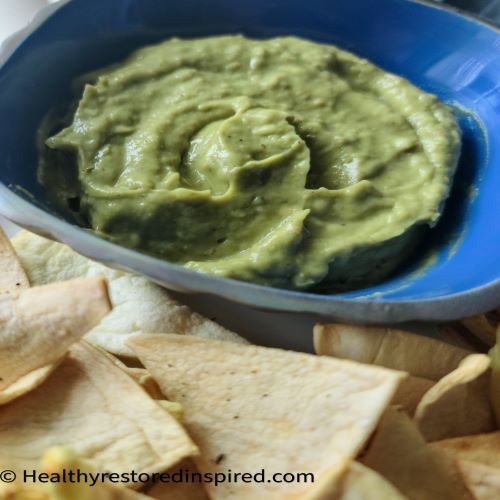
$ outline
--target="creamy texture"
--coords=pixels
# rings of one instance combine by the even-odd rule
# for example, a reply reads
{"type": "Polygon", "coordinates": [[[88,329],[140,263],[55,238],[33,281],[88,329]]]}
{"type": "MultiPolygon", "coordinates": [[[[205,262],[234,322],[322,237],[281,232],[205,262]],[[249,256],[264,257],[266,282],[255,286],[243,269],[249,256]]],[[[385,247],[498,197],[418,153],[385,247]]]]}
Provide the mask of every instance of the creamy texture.
{"type": "Polygon", "coordinates": [[[419,90],[410,83],[342,50],[291,37],[256,42],[236,35],[192,40],[172,40],[136,51],[128,60],[91,76],[68,126],[46,141],[40,166],[40,179],[54,199],[76,212],[90,227],[110,240],[204,272],[282,287],[307,288],[321,283],[336,288],[362,286],[383,278],[395,268],[414,245],[420,227],[436,223],[453,175],[461,139],[451,111],[435,97],[419,90]]]}

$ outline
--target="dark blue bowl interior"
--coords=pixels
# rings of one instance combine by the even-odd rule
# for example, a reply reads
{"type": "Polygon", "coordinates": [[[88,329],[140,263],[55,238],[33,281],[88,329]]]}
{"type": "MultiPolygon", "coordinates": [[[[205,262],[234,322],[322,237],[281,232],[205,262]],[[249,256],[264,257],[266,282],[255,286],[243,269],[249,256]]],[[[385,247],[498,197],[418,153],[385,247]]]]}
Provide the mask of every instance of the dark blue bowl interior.
{"type": "Polygon", "coordinates": [[[387,70],[403,76],[455,107],[463,133],[463,151],[451,195],[439,225],[429,232],[409,264],[390,280],[372,288],[336,295],[342,297],[403,300],[422,299],[459,293],[483,286],[500,277],[500,193],[500,78],[500,37],[497,31],[452,12],[405,0],[286,0],[184,0],[177,2],[165,0],[72,0],[26,39],[0,71],[0,180],[14,190],[21,188],[33,194],[38,204],[52,212],[36,179],[37,152],[35,145],[35,135],[41,119],[49,109],[69,99],[71,80],[84,72],[123,59],[135,48],[173,36],[203,36],[224,33],[239,33],[259,38],[293,34],[321,42],[332,43],[369,59],[387,70]]]}

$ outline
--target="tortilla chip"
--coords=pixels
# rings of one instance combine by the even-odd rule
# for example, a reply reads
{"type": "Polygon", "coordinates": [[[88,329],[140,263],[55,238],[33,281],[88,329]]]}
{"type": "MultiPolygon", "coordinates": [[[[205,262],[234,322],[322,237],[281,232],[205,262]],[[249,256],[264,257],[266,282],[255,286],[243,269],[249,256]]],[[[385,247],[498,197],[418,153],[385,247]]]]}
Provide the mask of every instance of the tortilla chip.
{"type": "Polygon", "coordinates": [[[391,402],[391,404],[402,408],[408,415],[413,416],[420,401],[424,395],[436,382],[419,377],[409,376],[402,381],[395,394],[391,402]]]}
{"type": "Polygon", "coordinates": [[[66,353],[69,347],[100,321],[111,310],[105,281],[101,278],[88,278],[24,290],[16,294],[0,296],[0,404],[3,404],[31,390],[45,380],[66,353]]]}
{"type": "Polygon", "coordinates": [[[24,288],[29,288],[30,285],[27,277],[19,261],[10,241],[0,227],[0,296],[9,293],[15,293],[24,288]]]}
{"type": "MultiPolygon", "coordinates": [[[[275,349],[237,344],[176,335],[145,335],[128,341],[167,397],[182,404],[185,410],[184,423],[189,433],[200,448],[202,455],[194,460],[200,472],[257,472],[266,469],[266,476],[276,472],[313,472],[317,480],[325,472],[337,474],[338,465],[347,458],[353,458],[374,429],[381,414],[393,395],[403,374],[350,362],[275,349]]],[[[239,499],[255,499],[282,498],[294,494],[304,494],[321,484],[288,483],[260,483],[226,482],[217,486],[206,484],[210,498],[218,499],[234,495],[239,499]]],[[[323,477],[321,485],[329,479],[323,477]]]]}
{"type": "Polygon", "coordinates": [[[198,473],[195,464],[190,460],[185,460],[180,464],[167,471],[170,477],[171,482],[158,482],[152,485],[145,493],[150,497],[159,500],[208,500],[209,498],[201,483],[197,481],[190,481],[182,480],[192,473],[198,473]]]}
{"type": "Polygon", "coordinates": [[[500,310],[495,310],[490,312],[462,319],[460,323],[474,335],[490,347],[494,345],[496,340],[496,330],[500,323],[500,310]]]}
{"type": "Polygon", "coordinates": [[[453,458],[469,462],[477,462],[495,468],[500,472],[500,430],[496,432],[460,437],[443,440],[432,443],[432,446],[438,448],[451,455],[453,458]]]}
{"type": "Polygon", "coordinates": [[[68,355],[42,385],[29,393],[2,407],[0,414],[0,468],[13,470],[36,469],[46,448],[63,444],[91,463],[96,469],[117,472],[152,472],[165,470],[183,459],[196,453],[197,449],[179,423],[145,393],[136,383],[96,349],[82,341],[72,347],[68,355]]]}
{"type": "Polygon", "coordinates": [[[358,462],[352,461],[342,483],[342,493],[338,500],[404,500],[407,498],[402,494],[390,483],[384,479],[381,475],[358,462]]]}
{"type": "Polygon", "coordinates": [[[458,465],[468,486],[473,493],[476,500],[498,500],[500,497],[500,471],[497,469],[473,462],[462,461],[458,461],[458,465]]]}
{"type": "Polygon", "coordinates": [[[349,359],[363,363],[378,365],[393,369],[405,371],[414,376],[436,381],[455,369],[461,360],[471,353],[464,349],[430,338],[395,329],[343,324],[317,324],[314,329],[314,343],[317,354],[349,359]]]}
{"type": "Polygon", "coordinates": [[[489,399],[490,383],[490,358],[484,354],[472,354],[463,359],[458,368],[439,381],[424,395],[415,412],[415,420],[420,430],[427,441],[435,441],[448,438],[491,431],[495,429],[495,424],[493,410],[489,399]]]}
{"type": "Polygon", "coordinates": [[[429,447],[414,424],[405,413],[391,407],[385,413],[368,449],[359,460],[366,466],[376,471],[384,477],[411,500],[427,500],[432,499],[448,500],[474,499],[466,486],[456,465],[448,456],[438,450],[429,447]]]}
{"type": "Polygon", "coordinates": [[[119,356],[134,356],[133,352],[127,347],[126,342],[128,338],[144,333],[176,333],[246,343],[244,339],[179,303],[164,289],[143,277],[112,269],[78,254],[65,245],[48,240],[27,231],[23,231],[14,237],[12,242],[22,264],[27,273],[32,284],[39,285],[85,276],[103,275],[107,280],[113,307],[113,311],[97,326],[87,334],[85,339],[119,356]]]}

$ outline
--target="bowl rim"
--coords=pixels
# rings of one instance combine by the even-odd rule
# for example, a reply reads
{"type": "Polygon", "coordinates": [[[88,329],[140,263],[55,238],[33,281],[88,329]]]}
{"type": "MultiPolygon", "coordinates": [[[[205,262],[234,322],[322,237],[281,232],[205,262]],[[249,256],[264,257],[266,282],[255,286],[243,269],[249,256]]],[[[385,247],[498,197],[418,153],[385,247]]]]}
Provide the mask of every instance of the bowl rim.
{"type": "MultiPolygon", "coordinates": [[[[103,262],[110,266],[144,274],[154,281],[188,293],[211,294],[249,306],[274,311],[311,313],[342,318],[346,320],[376,323],[401,322],[414,320],[437,321],[450,320],[483,312],[497,307],[500,302],[500,277],[488,283],[463,291],[443,296],[400,300],[379,298],[371,294],[355,297],[339,297],[334,294],[328,295],[272,287],[201,273],[167,261],[112,243],[42,209],[20,196],[0,180],[0,213],[14,223],[67,244],[89,258],[103,262]],[[160,276],[168,274],[168,281],[160,276]]],[[[68,4],[71,0],[59,0],[40,9],[26,26],[9,37],[0,45],[0,69],[32,33],[57,11],[68,4]]],[[[398,0],[409,3],[422,5],[428,8],[445,11],[500,34],[500,28],[491,22],[452,6],[432,3],[428,0],[398,0]]]]}
{"type": "Polygon", "coordinates": [[[488,19],[483,17],[461,8],[452,5],[440,3],[439,4],[430,0],[402,0],[411,3],[421,4],[425,6],[439,10],[442,10],[450,12],[461,17],[467,18],[470,22],[471,21],[475,23],[481,24],[490,29],[496,32],[500,32],[500,25],[499,25],[488,19]]]}
{"type": "Polygon", "coordinates": [[[13,222],[25,228],[67,244],[83,255],[111,266],[143,274],[159,284],[169,285],[175,289],[183,292],[215,295],[250,306],[273,311],[315,313],[328,316],[338,316],[346,320],[376,323],[401,322],[418,320],[435,321],[453,320],[487,311],[497,307],[500,302],[500,277],[484,285],[460,292],[440,297],[407,300],[387,299],[366,296],[348,298],[277,288],[201,273],[107,241],[40,208],[24,199],[0,182],[0,213],[13,222]],[[160,275],[169,273],[169,283],[160,275]]]}

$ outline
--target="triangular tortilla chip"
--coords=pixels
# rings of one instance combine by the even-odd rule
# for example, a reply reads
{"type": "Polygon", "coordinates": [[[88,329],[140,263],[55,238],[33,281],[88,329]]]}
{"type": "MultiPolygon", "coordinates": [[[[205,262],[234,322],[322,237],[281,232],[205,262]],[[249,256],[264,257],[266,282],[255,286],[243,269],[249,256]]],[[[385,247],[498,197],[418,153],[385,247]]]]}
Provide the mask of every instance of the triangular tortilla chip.
{"type": "Polygon", "coordinates": [[[431,387],[435,384],[435,382],[424,378],[409,376],[402,381],[398,389],[391,402],[391,404],[402,408],[408,415],[413,416],[418,405],[424,394],[428,392],[431,387]]]}
{"type": "Polygon", "coordinates": [[[476,500],[498,500],[500,497],[500,470],[473,462],[463,461],[458,461],[458,465],[468,486],[473,493],[476,500]]]}
{"type": "MultiPolygon", "coordinates": [[[[185,410],[184,425],[201,450],[202,456],[194,460],[201,473],[226,471],[255,472],[265,469],[268,475],[278,472],[313,472],[323,485],[327,480],[322,473],[338,474],[337,467],[345,458],[352,458],[364,444],[396,389],[402,375],[397,372],[350,362],[281,350],[174,335],[148,335],[129,339],[129,344],[158,383],[166,397],[182,404],[185,410]]],[[[303,494],[317,485],[298,483],[257,483],[227,482],[216,486],[207,483],[206,488],[212,498],[219,499],[234,495],[239,499],[271,499],[303,494]]]]}
{"type": "Polygon", "coordinates": [[[16,294],[0,296],[0,404],[4,404],[37,386],[46,378],[66,353],[69,347],[100,321],[111,310],[105,281],[101,278],[89,278],[23,290],[16,294]]]}
{"type": "Polygon", "coordinates": [[[29,281],[17,257],[10,241],[0,227],[0,296],[9,293],[15,293],[24,288],[29,288],[29,281]]]}
{"type": "Polygon", "coordinates": [[[432,499],[449,500],[473,499],[472,495],[466,486],[454,461],[444,454],[428,446],[416,427],[406,414],[393,408],[388,408],[372,440],[368,449],[359,460],[365,465],[376,471],[384,477],[411,500],[428,500],[432,499]]]}
{"type": "Polygon", "coordinates": [[[496,468],[500,471],[500,430],[496,432],[453,438],[435,442],[432,446],[440,449],[457,459],[473,462],[477,462],[496,468]]]}
{"type": "Polygon", "coordinates": [[[81,457],[89,460],[99,470],[108,470],[114,472],[152,472],[165,470],[183,459],[196,453],[197,449],[181,426],[126,374],[95,348],[82,341],[72,347],[68,355],[42,385],[29,393],[2,407],[0,413],[0,468],[15,470],[36,468],[45,450],[53,446],[63,445],[72,449],[81,457]]]}
{"type": "Polygon", "coordinates": [[[453,437],[492,431],[496,428],[493,411],[489,398],[490,384],[490,358],[484,354],[472,354],[462,360],[457,369],[447,375],[434,385],[422,398],[415,412],[415,420],[421,432],[427,441],[435,441],[453,437]]]}
{"type": "Polygon", "coordinates": [[[353,461],[349,466],[347,473],[342,482],[342,493],[339,500],[404,500],[408,498],[399,492],[393,485],[376,472],[369,468],[364,466],[360,462],[353,461]]]}
{"type": "Polygon", "coordinates": [[[134,356],[133,352],[127,347],[126,342],[129,337],[145,333],[176,333],[246,343],[244,339],[181,304],[166,290],[143,277],[112,269],[78,254],[65,245],[46,239],[23,230],[12,239],[12,243],[33,285],[39,285],[81,277],[100,275],[107,279],[113,310],[109,315],[86,335],[86,340],[119,356],[134,356]]]}
{"type": "Polygon", "coordinates": [[[317,324],[314,329],[314,343],[317,354],[349,359],[363,363],[373,364],[407,372],[411,375],[436,381],[455,369],[461,360],[471,353],[464,349],[430,338],[404,331],[388,328],[363,326],[343,324],[317,324]]]}

